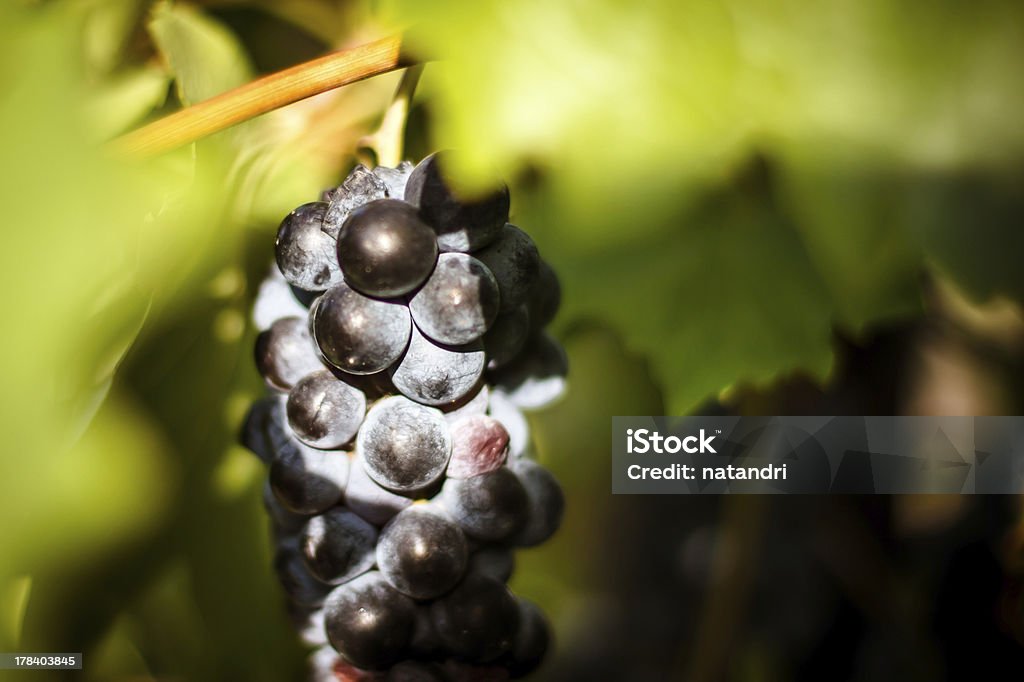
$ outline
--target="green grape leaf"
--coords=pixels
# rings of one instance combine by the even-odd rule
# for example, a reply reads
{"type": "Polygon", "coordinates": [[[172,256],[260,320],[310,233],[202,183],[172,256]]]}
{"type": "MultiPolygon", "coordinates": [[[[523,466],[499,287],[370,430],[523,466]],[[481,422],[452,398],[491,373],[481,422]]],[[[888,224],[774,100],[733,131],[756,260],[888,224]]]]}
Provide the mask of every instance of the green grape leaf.
{"type": "MultiPolygon", "coordinates": [[[[648,352],[675,409],[682,409],[742,378],[762,379],[800,367],[820,376],[829,366],[828,331],[832,323],[856,331],[878,320],[915,313],[920,307],[919,274],[932,260],[960,278],[977,269],[970,246],[971,220],[962,210],[927,228],[908,219],[914,187],[963,167],[978,167],[990,178],[1024,152],[1024,130],[1012,120],[1024,106],[1015,65],[1024,62],[1020,4],[994,0],[969,13],[954,5],[911,7],[878,0],[764,3],[752,0],[553,3],[540,0],[484,0],[477,2],[391,0],[385,4],[392,23],[407,28],[411,49],[433,60],[424,73],[422,95],[430,101],[435,146],[461,150],[459,172],[471,180],[494,164],[507,176],[542,180],[535,196],[514,193],[513,219],[522,221],[565,274],[568,312],[611,319],[634,347],[648,352]],[[713,189],[755,156],[770,159],[778,175],[768,225],[731,215],[730,200],[713,189]],[[704,215],[709,203],[723,206],[719,217],[704,215]],[[718,220],[720,230],[707,229],[702,220],[718,220]]],[[[989,272],[983,291],[1012,288],[1002,267],[989,272]]]]}
{"type": "Polygon", "coordinates": [[[136,124],[145,116],[163,104],[167,96],[169,80],[165,70],[152,66],[134,68],[112,76],[104,81],[89,96],[86,103],[86,114],[98,139],[109,139],[136,124]]]}
{"type": "Polygon", "coordinates": [[[245,51],[232,33],[220,23],[190,6],[160,2],[155,7],[148,25],[152,38],[175,80],[180,100],[187,105],[203,101],[248,81],[253,76],[245,51]]]}

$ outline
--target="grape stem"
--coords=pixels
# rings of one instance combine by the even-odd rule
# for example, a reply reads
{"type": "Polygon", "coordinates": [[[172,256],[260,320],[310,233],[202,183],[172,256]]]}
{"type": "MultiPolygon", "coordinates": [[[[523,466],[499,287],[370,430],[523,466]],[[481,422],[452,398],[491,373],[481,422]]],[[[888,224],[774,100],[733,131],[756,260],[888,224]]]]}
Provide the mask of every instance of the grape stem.
{"type": "Polygon", "coordinates": [[[266,76],[164,117],[114,140],[113,147],[123,154],[146,157],[158,155],[273,110],[329,90],[408,66],[413,62],[401,50],[401,37],[392,36],[352,48],[331,53],[266,76]]]}
{"type": "Polygon", "coordinates": [[[375,132],[360,140],[360,147],[371,152],[375,158],[375,163],[368,164],[390,167],[395,167],[404,159],[404,141],[406,125],[413,97],[424,67],[421,63],[406,68],[397,87],[392,101],[375,132]]]}

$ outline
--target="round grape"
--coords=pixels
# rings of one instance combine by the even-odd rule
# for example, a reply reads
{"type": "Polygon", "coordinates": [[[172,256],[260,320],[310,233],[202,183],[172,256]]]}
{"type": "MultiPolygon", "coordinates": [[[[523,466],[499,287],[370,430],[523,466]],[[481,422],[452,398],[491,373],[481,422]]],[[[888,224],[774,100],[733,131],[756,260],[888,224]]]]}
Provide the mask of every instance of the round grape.
{"type": "Polygon", "coordinates": [[[322,514],[310,518],[303,531],[301,542],[305,561],[312,575],[323,582],[335,585],[344,583],[364,573],[373,567],[375,560],[374,554],[377,537],[377,530],[366,521],[350,511],[342,508],[334,508],[322,514]]]}
{"type": "Polygon", "coordinates": [[[315,346],[309,333],[307,320],[303,317],[287,317],[275,321],[268,330],[262,332],[257,336],[255,346],[255,359],[258,370],[268,386],[273,389],[288,392],[296,382],[306,375],[323,368],[315,346]]]}
{"type": "Polygon", "coordinates": [[[458,400],[472,391],[483,375],[486,358],[482,345],[479,341],[461,346],[441,346],[429,340],[414,327],[408,348],[402,359],[391,371],[391,379],[395,387],[405,396],[419,403],[438,407],[456,404],[458,400]]]}
{"type": "Polygon", "coordinates": [[[388,187],[385,181],[361,164],[355,166],[340,186],[327,193],[325,198],[329,203],[323,222],[323,230],[334,239],[338,238],[342,226],[350,213],[358,207],[375,200],[382,199],[388,196],[388,187]]]}
{"type": "Polygon", "coordinates": [[[312,330],[314,339],[324,359],[333,366],[346,372],[359,375],[372,374],[386,369],[399,358],[407,346],[411,331],[411,320],[408,308],[402,304],[370,298],[357,292],[343,282],[326,292],[311,310],[312,330]]]}
{"type": "Polygon", "coordinates": [[[543,543],[555,533],[560,525],[564,510],[564,496],[561,486],[553,475],[546,469],[534,461],[524,458],[510,462],[509,467],[519,478],[527,494],[529,511],[527,525],[512,539],[517,546],[530,547],[543,543]]]}
{"type": "Polygon", "coordinates": [[[388,523],[381,532],[377,547],[377,564],[381,572],[397,590],[415,599],[431,599],[447,592],[458,583],[466,569],[468,554],[466,539],[459,527],[428,505],[416,504],[401,512],[388,523]]]}
{"type": "Polygon", "coordinates": [[[498,542],[511,538],[525,526],[528,518],[528,496],[518,477],[505,466],[493,471],[466,479],[446,479],[441,495],[443,503],[450,515],[469,537],[483,541],[498,542]]]}
{"type": "Polygon", "coordinates": [[[519,614],[519,623],[511,649],[503,660],[513,678],[521,678],[536,670],[542,662],[550,645],[551,637],[550,627],[541,609],[534,603],[523,598],[517,598],[519,614]]]}
{"type": "Polygon", "coordinates": [[[427,487],[442,476],[451,453],[451,441],[448,427],[440,411],[417,404],[402,396],[393,396],[376,402],[368,413],[356,441],[356,450],[369,475],[382,486],[400,494],[412,495],[427,487]]]}
{"type": "Polygon", "coordinates": [[[345,504],[349,509],[376,526],[382,526],[395,515],[413,503],[412,499],[394,493],[383,488],[368,475],[365,464],[356,457],[352,463],[345,493],[345,504]]]}
{"type": "Polygon", "coordinates": [[[510,311],[498,315],[493,324],[485,334],[483,340],[488,359],[488,369],[493,369],[506,364],[514,358],[524,347],[531,329],[530,318],[526,306],[522,305],[510,311]]]}
{"type": "Polygon", "coordinates": [[[560,282],[553,268],[545,261],[541,259],[536,283],[532,290],[527,303],[529,313],[530,329],[535,332],[544,328],[556,317],[561,301],[561,287],[560,282]]]}
{"type": "Polygon", "coordinates": [[[464,418],[451,426],[452,452],[446,473],[448,477],[458,479],[469,478],[496,470],[504,464],[508,453],[509,433],[497,419],[484,415],[475,415],[464,418]]]}
{"type": "Polygon", "coordinates": [[[341,501],[346,485],[350,466],[349,459],[345,453],[316,450],[297,441],[292,441],[288,446],[279,451],[270,468],[269,480],[275,496],[288,510],[299,514],[310,515],[323,512],[341,501]]]}
{"type": "Polygon", "coordinates": [[[350,663],[361,668],[376,670],[385,669],[399,661],[409,644],[413,633],[415,613],[415,603],[392,587],[379,572],[373,571],[337,588],[328,597],[324,608],[327,636],[332,646],[350,663]]]}
{"type": "Polygon", "coordinates": [[[338,379],[329,370],[321,370],[306,376],[294,386],[289,395],[287,405],[288,422],[297,437],[305,443],[315,448],[328,449],[341,447],[355,436],[366,412],[365,397],[362,392],[345,382],[338,379]]]}
{"type": "Polygon", "coordinates": [[[275,321],[281,318],[294,316],[301,317],[308,315],[307,307],[294,295],[293,290],[276,267],[271,267],[271,273],[260,284],[253,306],[252,319],[256,330],[263,331],[270,328],[275,321]]]}
{"type": "Polygon", "coordinates": [[[486,545],[471,553],[467,572],[474,572],[483,574],[505,583],[509,581],[514,571],[515,560],[513,551],[506,546],[498,545],[486,545]]]}
{"type": "Polygon", "coordinates": [[[278,500],[274,494],[269,481],[264,484],[262,499],[264,507],[271,521],[272,528],[275,533],[282,536],[290,536],[300,533],[305,527],[310,517],[292,512],[285,508],[278,500]]]}
{"type": "Polygon", "coordinates": [[[510,201],[508,189],[501,181],[494,181],[492,192],[476,198],[464,197],[455,189],[444,171],[445,166],[451,162],[451,152],[439,152],[425,158],[412,171],[405,188],[405,200],[417,207],[425,221],[435,229],[439,246],[445,252],[456,251],[467,252],[482,248],[496,239],[502,227],[508,221],[510,201]]]}
{"type": "Polygon", "coordinates": [[[411,299],[409,307],[416,325],[425,335],[438,342],[451,345],[463,345],[482,337],[496,317],[500,305],[498,285],[488,268],[471,256],[459,253],[448,253],[439,255],[435,269],[424,285],[411,299]]]}
{"type": "Polygon", "coordinates": [[[513,310],[527,302],[538,278],[540,259],[538,250],[532,239],[515,225],[505,224],[497,241],[486,248],[474,254],[492,273],[497,283],[500,294],[500,311],[505,312],[513,310]]]}
{"type": "Polygon", "coordinates": [[[302,554],[292,541],[280,544],[275,553],[273,565],[275,572],[282,587],[289,600],[294,604],[307,607],[319,607],[331,590],[331,586],[318,580],[311,574],[306,566],[302,554]]]}
{"type": "Polygon", "coordinates": [[[400,199],[404,199],[405,189],[409,177],[415,166],[410,161],[402,161],[397,167],[393,168],[382,166],[373,167],[372,173],[385,184],[386,190],[386,194],[389,198],[400,199]]]}
{"type": "Polygon", "coordinates": [[[395,199],[381,199],[358,207],[349,214],[338,237],[337,252],[346,284],[367,295],[378,297],[394,297],[408,293],[424,282],[433,270],[437,255],[437,246],[435,236],[431,229],[419,219],[416,209],[405,202],[395,199]]]}
{"type": "Polygon", "coordinates": [[[341,273],[335,254],[335,242],[322,228],[328,205],[323,202],[312,202],[298,207],[284,219],[278,230],[275,251],[278,266],[286,281],[299,288],[311,291],[325,290],[341,281],[341,273]]]}
{"type": "Polygon", "coordinates": [[[242,425],[240,439],[242,445],[254,453],[265,464],[270,464],[274,457],[274,450],[267,433],[267,427],[274,411],[279,408],[280,399],[276,396],[270,396],[256,401],[249,410],[242,425]]]}
{"type": "Polygon", "coordinates": [[[431,607],[434,626],[443,644],[459,656],[478,662],[492,661],[510,650],[519,626],[519,609],[515,598],[504,584],[492,578],[476,573],[471,573],[450,593],[434,602],[431,607]]]}
{"type": "Polygon", "coordinates": [[[531,339],[521,353],[512,362],[489,374],[496,389],[494,393],[503,392],[513,404],[523,409],[532,410],[544,408],[561,398],[567,388],[566,377],[568,370],[568,359],[562,346],[547,334],[540,334],[531,339]]]}

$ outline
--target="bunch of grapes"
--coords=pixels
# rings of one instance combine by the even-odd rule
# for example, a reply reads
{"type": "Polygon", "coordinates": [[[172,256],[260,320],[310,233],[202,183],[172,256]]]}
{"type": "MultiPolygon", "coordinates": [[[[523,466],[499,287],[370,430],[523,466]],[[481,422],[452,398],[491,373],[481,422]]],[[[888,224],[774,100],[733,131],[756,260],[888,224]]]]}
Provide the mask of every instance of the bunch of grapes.
{"type": "Polygon", "coordinates": [[[275,567],[301,638],[313,648],[314,680],[480,680],[518,678],[537,668],[549,645],[549,625],[536,605],[511,593],[506,584],[513,570],[513,548],[539,545],[555,533],[563,513],[564,496],[553,475],[531,458],[529,432],[522,410],[540,409],[564,391],[567,364],[563,349],[543,331],[559,307],[560,284],[528,235],[509,222],[509,192],[499,181],[488,195],[465,199],[444,173],[447,151],[395,168],[355,168],[342,185],[287,215],[279,229],[276,244],[277,267],[261,286],[255,305],[256,363],[272,394],[254,404],[244,425],[243,440],[270,468],[264,497],[276,546],[275,567]]]}

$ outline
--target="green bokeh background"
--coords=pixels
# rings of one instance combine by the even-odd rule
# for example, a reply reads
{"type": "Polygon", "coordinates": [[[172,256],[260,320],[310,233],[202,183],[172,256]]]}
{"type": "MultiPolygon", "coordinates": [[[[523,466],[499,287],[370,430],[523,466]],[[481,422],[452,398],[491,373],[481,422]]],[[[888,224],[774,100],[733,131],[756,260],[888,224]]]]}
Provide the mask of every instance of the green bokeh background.
{"type": "MultiPolygon", "coordinates": [[[[524,552],[513,585],[549,609],[560,637],[572,642],[608,588],[604,570],[607,530],[630,505],[608,494],[610,415],[684,413],[720,400],[742,410],[783,411],[768,390],[789,376],[828,387],[837,381],[837,335],[856,343],[887,326],[925,318],[936,285],[974,334],[995,340],[1004,356],[1019,359],[1024,158],[1024,7],[1000,1],[908,3],[881,0],[653,2],[516,0],[351,2],[326,0],[151,2],[140,0],[9,1],[0,6],[0,196],[5,236],[0,275],[7,319],[0,337],[0,650],[84,650],[87,680],[299,680],[304,653],[291,635],[269,567],[270,551],[260,500],[263,470],[235,441],[247,405],[264,390],[251,364],[252,328],[246,312],[272,258],[273,233],[282,215],[342,179],[390,100],[398,74],[380,77],[296,104],[154,160],[123,159],[105,143],[122,132],[268,72],[401,29],[415,53],[429,58],[410,123],[409,157],[452,146],[463,151],[465,181],[494,166],[510,181],[514,221],[529,231],[563,280],[564,304],[554,328],[571,355],[571,392],[554,410],[532,416],[539,457],[563,479],[570,503],[565,528],[549,546],[524,552]]],[[[995,369],[982,377],[984,410],[1019,412],[1019,378],[995,369]]]]}

